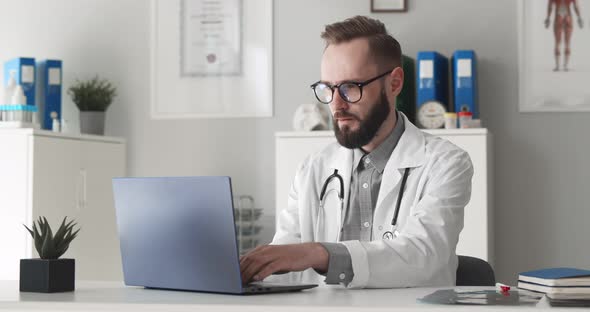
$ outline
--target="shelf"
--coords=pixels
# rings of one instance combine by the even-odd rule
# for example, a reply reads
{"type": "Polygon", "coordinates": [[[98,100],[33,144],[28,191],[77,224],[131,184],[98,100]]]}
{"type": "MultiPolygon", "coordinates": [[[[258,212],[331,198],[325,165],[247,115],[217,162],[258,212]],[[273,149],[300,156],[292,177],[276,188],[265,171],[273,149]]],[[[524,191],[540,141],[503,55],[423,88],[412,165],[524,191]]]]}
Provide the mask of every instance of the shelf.
{"type": "MultiPolygon", "coordinates": [[[[489,132],[487,128],[470,128],[468,129],[420,129],[423,131],[430,134],[439,136],[446,135],[487,135],[489,132]]],[[[301,137],[299,138],[322,137],[333,137],[334,135],[333,130],[326,130],[322,131],[294,131],[276,132],[275,135],[276,138],[294,138],[301,137]]]]}
{"type": "Polygon", "coordinates": [[[67,133],[55,132],[48,130],[29,128],[0,128],[0,133],[11,134],[27,134],[36,136],[53,137],[69,139],[77,140],[90,141],[102,142],[113,143],[118,143],[123,144],[126,140],[120,137],[112,137],[108,136],[96,135],[73,133],[67,133]]]}

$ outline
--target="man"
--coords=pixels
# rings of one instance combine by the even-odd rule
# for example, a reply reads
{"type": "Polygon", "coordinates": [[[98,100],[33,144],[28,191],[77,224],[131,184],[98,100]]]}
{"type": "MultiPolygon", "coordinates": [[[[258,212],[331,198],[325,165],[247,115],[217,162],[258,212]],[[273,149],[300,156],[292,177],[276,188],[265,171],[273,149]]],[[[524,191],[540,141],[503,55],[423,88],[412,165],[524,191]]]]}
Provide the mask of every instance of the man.
{"type": "Polygon", "coordinates": [[[318,100],[330,105],[337,142],[310,156],[300,165],[290,191],[288,206],[278,217],[277,232],[271,245],[258,247],[240,259],[243,281],[261,280],[276,272],[291,272],[290,277],[302,282],[317,282],[324,274],[326,284],[338,284],[354,288],[369,288],[454,285],[457,265],[456,246],[463,223],[463,210],[470,198],[473,169],[468,154],[448,142],[420,131],[402,114],[395,110],[396,97],[402,89],[404,74],[401,66],[401,50],[398,42],[389,35],[381,22],[365,17],[358,16],[326,27],[322,37],[326,42],[321,64],[321,80],[311,85],[318,100]]]}

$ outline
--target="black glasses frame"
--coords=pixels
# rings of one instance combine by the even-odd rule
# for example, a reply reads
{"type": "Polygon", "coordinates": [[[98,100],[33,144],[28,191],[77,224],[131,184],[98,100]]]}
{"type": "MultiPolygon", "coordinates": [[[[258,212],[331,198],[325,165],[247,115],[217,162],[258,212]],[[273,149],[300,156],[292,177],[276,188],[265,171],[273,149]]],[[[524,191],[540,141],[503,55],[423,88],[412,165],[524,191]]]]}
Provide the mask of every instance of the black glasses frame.
{"type": "Polygon", "coordinates": [[[345,102],[350,103],[356,103],[362,99],[363,91],[363,87],[391,73],[395,68],[362,82],[352,81],[344,81],[339,84],[333,85],[323,82],[321,80],[314,83],[310,86],[312,89],[317,100],[324,104],[328,104],[332,102],[334,98],[334,89],[337,88],[340,96],[345,102]],[[358,86],[360,91],[360,95],[358,100],[354,101],[348,101],[344,95],[340,87],[346,84],[352,84],[358,86]],[[331,96],[331,100],[328,102],[321,101],[316,92],[316,87],[321,84],[326,85],[332,92],[331,96]]]}

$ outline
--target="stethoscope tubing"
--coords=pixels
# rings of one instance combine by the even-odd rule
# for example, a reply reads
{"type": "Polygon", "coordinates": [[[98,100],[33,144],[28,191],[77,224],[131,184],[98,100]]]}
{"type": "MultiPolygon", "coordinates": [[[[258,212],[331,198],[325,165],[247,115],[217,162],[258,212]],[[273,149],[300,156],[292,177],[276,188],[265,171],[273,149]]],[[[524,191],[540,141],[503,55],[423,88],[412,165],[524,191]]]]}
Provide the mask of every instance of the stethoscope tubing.
{"type": "Polygon", "coordinates": [[[333,178],[337,178],[339,181],[340,188],[340,192],[338,194],[340,200],[344,200],[344,184],[343,179],[339,173],[338,174],[338,169],[335,169],[333,174],[328,177],[323,185],[320,195],[320,203],[322,203],[326,192],[327,187],[330,182],[333,178]]]}
{"type": "MultiPolygon", "coordinates": [[[[343,209],[344,195],[344,184],[343,179],[339,173],[338,174],[338,169],[334,169],[334,173],[327,178],[322,187],[320,194],[320,205],[319,209],[322,210],[324,209],[323,204],[324,198],[326,194],[327,187],[331,180],[335,178],[339,180],[340,191],[338,194],[341,204],[341,209],[343,209]]],[[[405,168],[397,200],[393,218],[391,224],[395,228],[397,225],[397,221],[399,214],[406,184],[409,174],[410,168],[405,168]]],[[[388,231],[383,234],[383,238],[387,239],[391,239],[398,236],[398,231],[394,229],[393,231],[388,231]]],[[[319,212],[318,214],[318,224],[319,222],[319,212]]],[[[316,228],[318,227],[316,224],[316,228]]]]}
{"type": "Polygon", "coordinates": [[[404,172],[403,178],[402,181],[397,200],[394,215],[391,224],[392,226],[396,226],[399,213],[404,192],[405,187],[409,173],[409,168],[406,168],[404,172]]]}

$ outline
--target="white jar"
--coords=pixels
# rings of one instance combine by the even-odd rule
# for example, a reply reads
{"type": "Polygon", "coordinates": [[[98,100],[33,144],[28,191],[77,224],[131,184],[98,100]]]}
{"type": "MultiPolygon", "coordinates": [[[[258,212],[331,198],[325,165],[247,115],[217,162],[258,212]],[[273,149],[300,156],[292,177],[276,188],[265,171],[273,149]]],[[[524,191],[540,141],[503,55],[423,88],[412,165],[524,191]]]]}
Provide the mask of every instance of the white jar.
{"type": "Polygon", "coordinates": [[[444,114],[445,124],[445,129],[456,129],[457,127],[457,114],[452,112],[448,112],[444,114]]]}
{"type": "Polygon", "coordinates": [[[469,128],[472,118],[473,114],[470,112],[459,112],[458,115],[459,122],[460,128],[469,128]]]}

